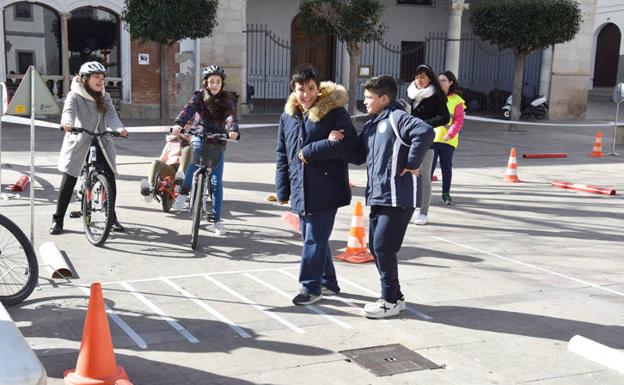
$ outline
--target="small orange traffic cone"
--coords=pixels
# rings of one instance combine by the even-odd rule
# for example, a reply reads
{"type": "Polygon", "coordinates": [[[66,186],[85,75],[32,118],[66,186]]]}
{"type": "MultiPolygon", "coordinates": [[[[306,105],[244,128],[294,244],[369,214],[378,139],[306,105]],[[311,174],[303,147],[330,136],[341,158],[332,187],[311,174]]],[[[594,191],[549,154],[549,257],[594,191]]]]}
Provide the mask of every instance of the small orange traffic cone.
{"type": "Polygon", "coordinates": [[[363,212],[363,206],[360,201],[356,201],[353,213],[349,237],[348,240],[346,252],[336,256],[336,258],[347,262],[356,263],[363,263],[370,262],[374,260],[373,256],[367,250],[365,238],[365,230],[363,212]]]}
{"type": "Polygon", "coordinates": [[[517,168],[516,149],[511,147],[511,150],[506,171],[504,176],[504,180],[515,183],[520,182],[518,174],[517,168]]]}
{"type": "Polygon", "coordinates": [[[603,132],[599,131],[597,133],[592,151],[590,155],[592,157],[603,157],[604,155],[602,151],[602,133],[603,132]]]}
{"type": "Polygon", "coordinates": [[[92,283],[91,291],[79,354],[75,369],[64,372],[65,385],[89,385],[93,384],[104,385],[114,385],[118,382],[128,384],[128,376],[123,368],[116,365],[111,336],[100,283],[92,283]]]}

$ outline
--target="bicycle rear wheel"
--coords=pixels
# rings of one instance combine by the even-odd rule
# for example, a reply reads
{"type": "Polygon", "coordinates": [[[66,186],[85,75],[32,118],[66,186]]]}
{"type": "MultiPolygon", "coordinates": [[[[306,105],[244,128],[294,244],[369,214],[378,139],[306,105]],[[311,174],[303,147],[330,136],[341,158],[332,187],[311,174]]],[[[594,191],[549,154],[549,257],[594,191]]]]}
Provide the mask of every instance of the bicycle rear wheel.
{"type": "Polygon", "coordinates": [[[192,202],[192,222],[191,243],[191,247],[194,251],[197,245],[199,233],[199,229],[201,220],[203,196],[203,190],[205,174],[201,172],[197,177],[197,179],[193,189],[192,202]]]}
{"type": "Polygon", "coordinates": [[[82,200],[82,216],[85,233],[89,242],[96,246],[100,246],[105,242],[109,235],[112,225],[113,220],[112,216],[113,208],[110,203],[110,194],[111,190],[108,178],[104,174],[94,173],[92,179],[91,188],[90,192],[84,192],[82,200]]]}
{"type": "Polygon", "coordinates": [[[21,302],[31,294],[37,283],[38,277],[38,263],[35,252],[29,240],[20,228],[13,222],[5,216],[0,215],[0,301],[7,306],[21,302]]]}

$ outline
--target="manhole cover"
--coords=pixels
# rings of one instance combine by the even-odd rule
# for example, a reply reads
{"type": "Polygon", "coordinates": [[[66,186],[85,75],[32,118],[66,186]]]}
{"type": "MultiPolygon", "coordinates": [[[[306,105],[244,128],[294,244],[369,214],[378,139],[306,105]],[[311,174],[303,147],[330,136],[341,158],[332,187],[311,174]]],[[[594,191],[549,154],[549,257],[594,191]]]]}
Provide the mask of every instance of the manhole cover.
{"type": "Polygon", "coordinates": [[[360,366],[368,370],[377,376],[386,376],[406,372],[440,368],[443,367],[429,360],[417,353],[408,349],[400,344],[393,344],[391,345],[377,346],[351,350],[341,351],[339,352],[351,359],[360,366]]]}

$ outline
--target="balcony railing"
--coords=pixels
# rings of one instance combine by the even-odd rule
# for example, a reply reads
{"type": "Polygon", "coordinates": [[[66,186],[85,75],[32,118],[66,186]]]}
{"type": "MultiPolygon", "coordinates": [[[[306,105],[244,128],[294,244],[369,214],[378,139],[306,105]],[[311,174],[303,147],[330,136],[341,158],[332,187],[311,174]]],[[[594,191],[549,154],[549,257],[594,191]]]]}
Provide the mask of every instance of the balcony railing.
{"type": "MultiPolygon", "coordinates": [[[[48,86],[53,96],[58,102],[63,102],[65,95],[63,95],[63,76],[57,75],[41,75],[48,86]]],[[[109,92],[115,105],[119,107],[122,97],[122,78],[114,77],[106,77],[106,91],[109,92]]],[[[9,98],[12,98],[24,75],[8,74],[6,84],[9,98]]]]}

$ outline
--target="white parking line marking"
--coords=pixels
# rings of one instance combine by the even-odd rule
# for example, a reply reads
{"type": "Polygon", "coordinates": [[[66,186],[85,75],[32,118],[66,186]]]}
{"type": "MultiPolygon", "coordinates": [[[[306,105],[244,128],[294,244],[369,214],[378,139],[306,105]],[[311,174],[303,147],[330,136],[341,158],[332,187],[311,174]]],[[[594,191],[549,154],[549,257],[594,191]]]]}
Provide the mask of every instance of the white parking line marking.
{"type": "Polygon", "coordinates": [[[306,333],[305,331],[291,323],[277,314],[266,310],[266,307],[258,305],[248,298],[237,292],[221,282],[210,276],[204,275],[205,279],[211,282],[223,290],[242,301],[250,305],[291,329],[292,330],[300,334],[306,333]]]}
{"type": "Polygon", "coordinates": [[[127,282],[120,282],[119,284],[124,287],[127,291],[131,292],[134,296],[154,312],[160,316],[159,318],[165,321],[177,331],[185,337],[189,342],[194,343],[199,343],[199,340],[195,337],[186,329],[157,306],[150,301],[144,296],[140,293],[127,282]]]}
{"type": "MultiPolygon", "coordinates": [[[[267,272],[276,271],[281,269],[286,270],[290,270],[299,269],[299,267],[285,267],[281,268],[252,269],[246,270],[237,270],[216,272],[206,273],[199,273],[180,275],[169,276],[165,276],[164,278],[173,279],[192,278],[197,277],[201,277],[205,275],[214,276],[219,275],[223,275],[244,273],[263,272],[267,272]]],[[[132,280],[119,281],[103,282],[101,286],[107,285],[122,284],[122,282],[129,283],[148,282],[161,280],[162,276],[154,278],[148,278],[132,280]]]]}
{"type": "MultiPolygon", "coordinates": [[[[313,305],[305,305],[305,307],[314,312],[320,315],[342,327],[346,329],[352,329],[353,327],[333,317],[317,307],[313,305]]],[[[268,288],[291,300],[292,296],[278,288],[248,273],[244,273],[245,276],[263,285],[268,288]]]]}
{"type": "Polygon", "coordinates": [[[516,260],[512,258],[498,255],[490,252],[485,251],[469,246],[465,245],[449,240],[439,237],[435,236],[431,236],[431,238],[449,243],[461,247],[498,258],[503,260],[540,271],[585,285],[601,290],[620,296],[624,296],[624,293],[619,291],[614,290],[576,278],[560,273],[556,272],[534,265],[516,260]]]}
{"type": "MultiPolygon", "coordinates": [[[[375,297],[379,296],[379,293],[376,292],[365,287],[360,285],[341,277],[340,280],[355,288],[375,297]]],[[[413,308],[413,307],[406,304],[406,310],[410,313],[421,318],[428,320],[433,320],[434,318],[424,313],[413,308]]]]}
{"type": "MultiPolygon", "coordinates": [[[[353,302],[341,297],[337,295],[323,295],[323,298],[329,298],[327,299],[337,300],[342,302],[353,308],[352,314],[360,315],[360,316],[364,314],[363,308],[362,308],[353,302]]],[[[281,273],[295,280],[296,281],[298,281],[298,277],[284,270],[280,270],[281,273]]]]}
{"type": "MultiPolygon", "coordinates": [[[[118,314],[107,305],[105,303],[106,312],[113,322],[114,322],[134,341],[136,345],[142,349],[146,349],[147,345],[145,341],[124,321],[120,317],[118,314]]],[[[88,296],[90,296],[90,292],[88,288],[82,287],[78,287],[88,296]]]]}
{"type": "Polygon", "coordinates": [[[208,312],[221,321],[226,324],[242,337],[245,338],[251,338],[251,335],[227,317],[200,299],[196,296],[184,289],[167,278],[162,278],[161,280],[180,293],[192,301],[200,307],[208,312]]]}

